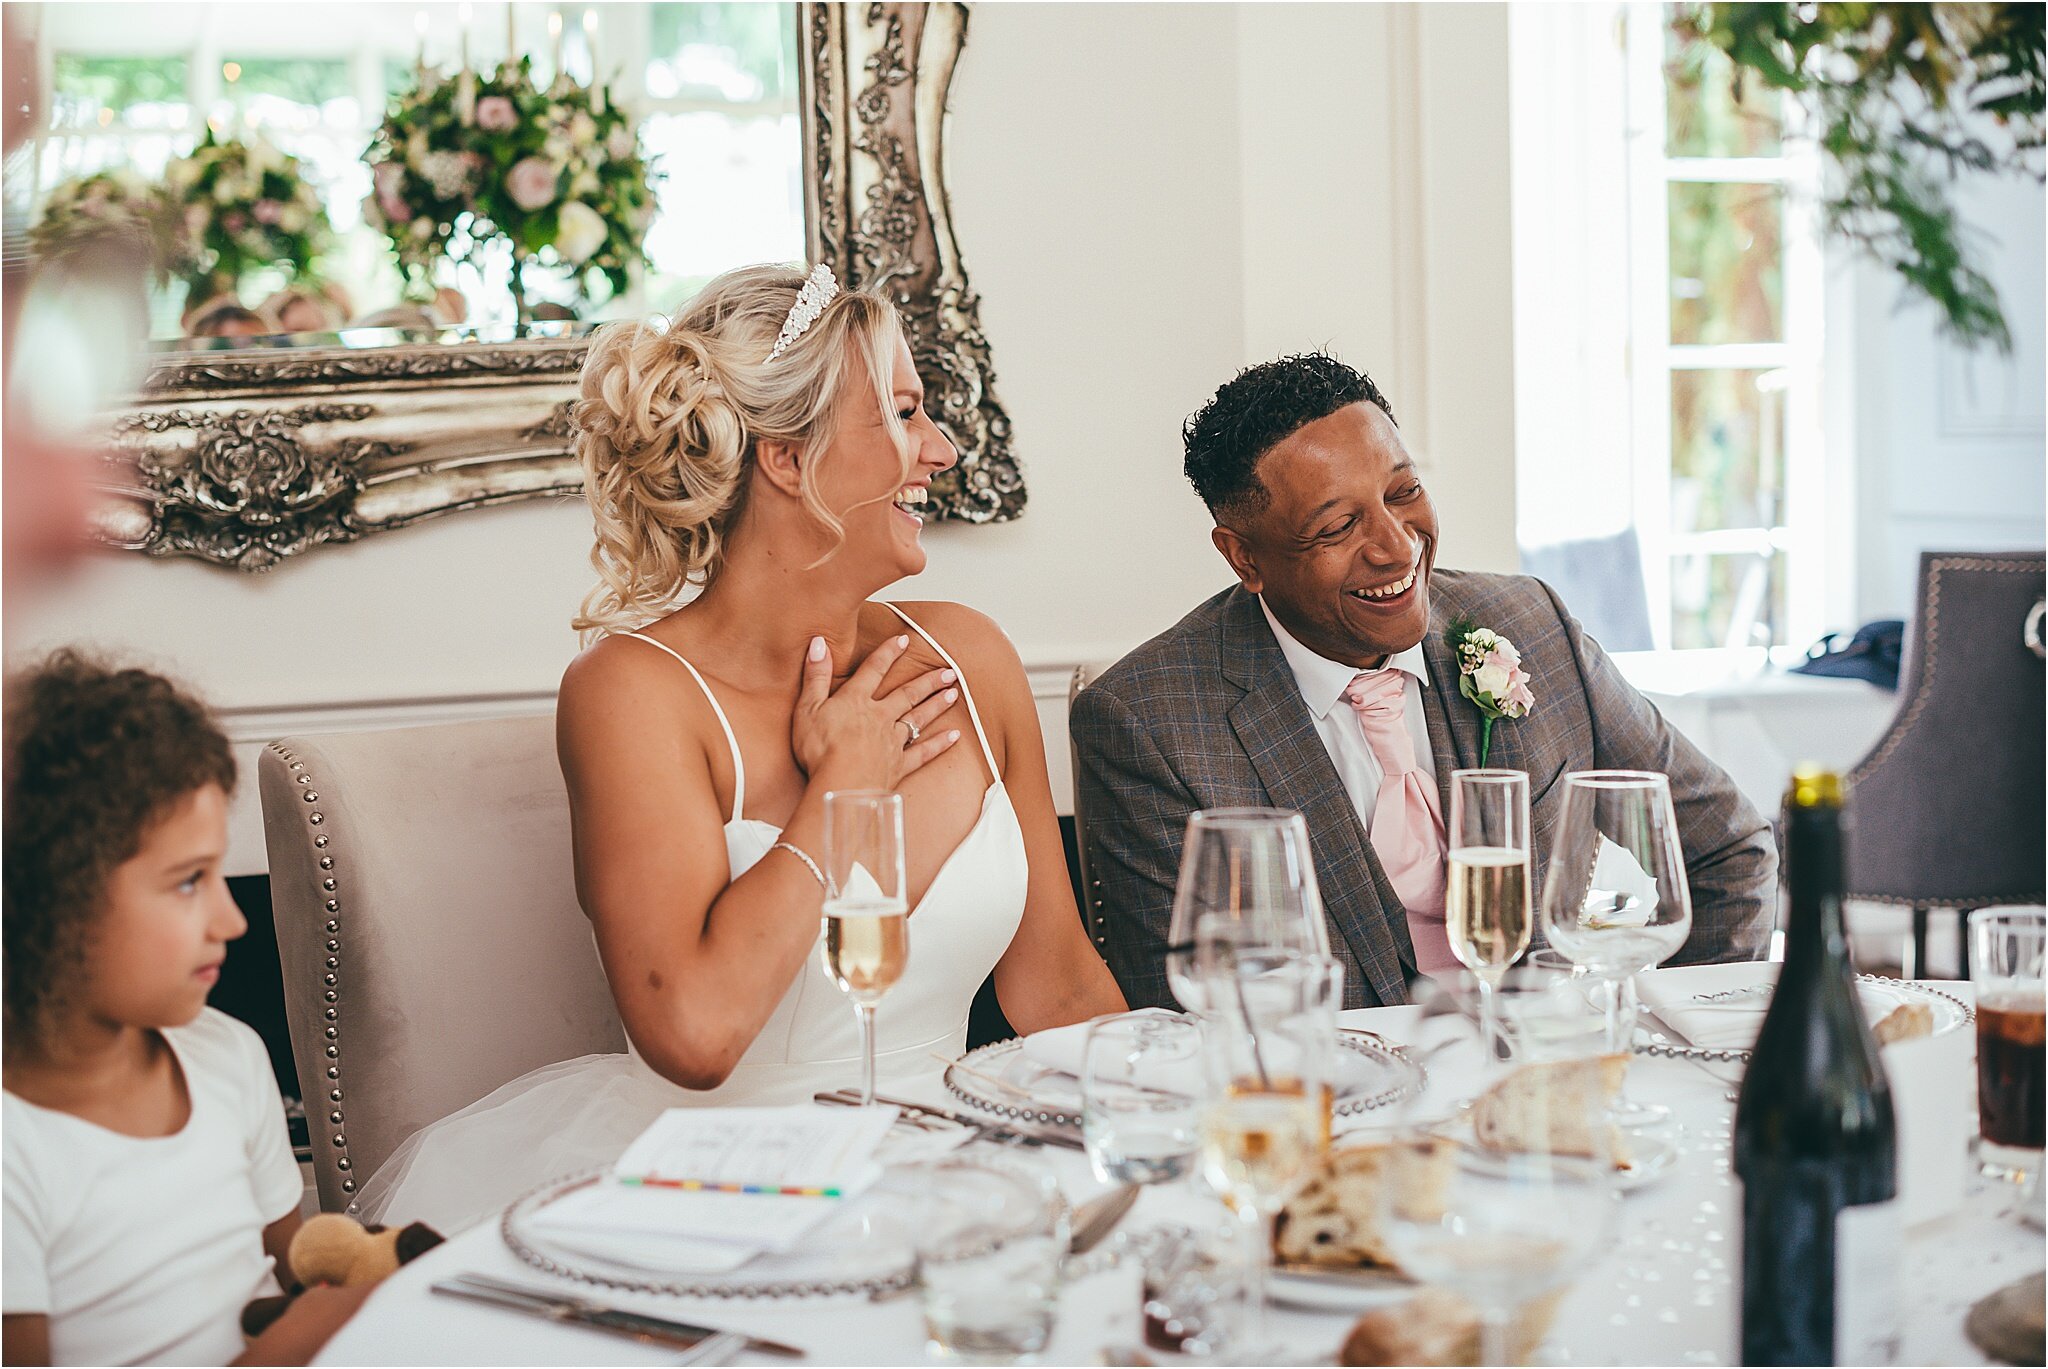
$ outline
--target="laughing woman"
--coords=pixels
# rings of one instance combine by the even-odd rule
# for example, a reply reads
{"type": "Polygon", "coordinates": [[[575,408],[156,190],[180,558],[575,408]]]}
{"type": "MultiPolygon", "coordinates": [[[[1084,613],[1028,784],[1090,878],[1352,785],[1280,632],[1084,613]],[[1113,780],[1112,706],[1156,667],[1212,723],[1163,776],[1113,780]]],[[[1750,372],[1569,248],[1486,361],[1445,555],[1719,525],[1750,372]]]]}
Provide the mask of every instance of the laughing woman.
{"type": "Polygon", "coordinates": [[[671,324],[618,325],[599,336],[584,369],[576,417],[600,581],[574,624],[595,640],[566,671],[558,704],[558,749],[573,812],[577,887],[631,1046],[627,1055],[588,1057],[539,1070],[413,1137],[364,1190],[367,1216],[461,1228],[550,1176],[611,1160],[663,1107],[797,1102],[854,1078],[860,1051],[855,1016],[814,953],[821,929],[823,798],[829,789],[888,788],[903,793],[911,957],[878,1017],[878,1074],[886,1081],[926,1073],[963,1048],[970,1001],[991,969],[1005,1016],[1026,1033],[1122,1009],[1122,996],[1083,931],[1067,877],[1034,702],[1017,652],[991,620],[956,603],[883,603],[872,596],[925,567],[921,513],[930,483],[957,455],[931,417],[896,311],[882,297],[835,288],[829,272],[753,266],[718,277],[671,324]]]}

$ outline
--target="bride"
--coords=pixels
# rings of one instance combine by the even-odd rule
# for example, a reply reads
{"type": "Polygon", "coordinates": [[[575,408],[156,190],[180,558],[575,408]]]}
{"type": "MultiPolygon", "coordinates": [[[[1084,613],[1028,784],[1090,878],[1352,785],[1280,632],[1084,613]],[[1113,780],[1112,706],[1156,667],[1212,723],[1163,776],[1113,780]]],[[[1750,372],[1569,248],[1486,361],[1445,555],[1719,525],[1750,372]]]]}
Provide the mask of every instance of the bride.
{"type": "Polygon", "coordinates": [[[1067,877],[1034,702],[1017,652],[989,618],[955,603],[878,603],[869,596],[925,567],[919,511],[931,482],[957,455],[923,407],[923,388],[893,306],[873,293],[837,291],[829,272],[761,266],[719,276],[671,324],[610,327],[592,345],[574,412],[600,580],[574,625],[595,641],[566,670],[558,701],[558,748],[573,815],[577,887],[630,1043],[628,1054],[585,1057],[537,1070],[411,1138],[367,1184],[359,1207],[369,1221],[427,1221],[452,1234],[550,1177],[610,1161],[666,1106],[784,1103],[856,1082],[860,1050],[855,1015],[813,952],[821,932],[823,796],[831,789],[890,788],[903,793],[910,948],[908,967],[877,1013],[878,1078],[888,1082],[930,1073],[963,1049],[969,1005],[991,968],[1003,1013],[1025,1034],[1124,1008],[1120,992],[1083,931],[1067,877]]]}

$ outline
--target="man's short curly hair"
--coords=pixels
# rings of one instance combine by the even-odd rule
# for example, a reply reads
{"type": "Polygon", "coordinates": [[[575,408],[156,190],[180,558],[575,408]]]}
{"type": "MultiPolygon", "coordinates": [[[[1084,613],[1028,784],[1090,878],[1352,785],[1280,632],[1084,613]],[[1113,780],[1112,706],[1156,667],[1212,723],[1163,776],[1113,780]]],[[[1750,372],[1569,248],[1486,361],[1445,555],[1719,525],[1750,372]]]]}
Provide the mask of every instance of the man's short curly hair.
{"type": "Polygon", "coordinates": [[[1301,428],[1356,402],[1370,402],[1395,419],[1388,401],[1367,375],[1322,352],[1286,356],[1245,369],[1221,387],[1212,399],[1188,419],[1183,430],[1186,475],[1212,513],[1257,513],[1270,498],[1255,471],[1263,454],[1301,428]]]}
{"type": "Polygon", "coordinates": [[[5,707],[4,868],[0,868],[0,940],[4,940],[4,1017],[6,1029],[32,1043],[44,1034],[74,988],[91,926],[101,912],[106,883],[113,870],[136,854],[150,828],[187,796],[210,784],[232,792],[237,769],[227,740],[202,704],[161,677],[143,670],[110,668],[66,648],[8,682],[5,707]]]}

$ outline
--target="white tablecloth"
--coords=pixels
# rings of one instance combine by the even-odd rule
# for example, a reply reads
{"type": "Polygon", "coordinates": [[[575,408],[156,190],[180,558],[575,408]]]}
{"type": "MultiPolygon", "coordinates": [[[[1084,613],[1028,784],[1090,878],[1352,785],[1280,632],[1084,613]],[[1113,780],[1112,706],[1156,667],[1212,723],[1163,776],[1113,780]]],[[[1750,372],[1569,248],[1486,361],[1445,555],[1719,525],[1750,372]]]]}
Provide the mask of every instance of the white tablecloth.
{"type": "Polygon", "coordinates": [[[1861,681],[1790,674],[1773,665],[1763,652],[1693,651],[1616,653],[1614,659],[1625,676],[1656,705],[1670,723],[1731,775],[1740,790],[1765,814],[1776,814],[1793,765],[1807,760],[1846,772],[1871,751],[1899,706],[1899,695],[1861,681]]]}
{"type": "MultiPolygon", "coordinates": [[[[1632,1096],[1671,1107],[1679,1127],[1680,1158],[1668,1176],[1628,1196],[1613,1247],[1569,1292],[1539,1359],[1552,1364],[1737,1364],[1738,1195],[1728,1171],[1732,1111],[1726,1085],[1688,1062],[1638,1057],[1629,1073],[1632,1096]]],[[[518,1261],[490,1224],[459,1236],[394,1274],[318,1357],[319,1364],[665,1364],[676,1352],[603,1333],[430,1294],[430,1283],[465,1270],[572,1288],[622,1307],[743,1330],[807,1348],[815,1365],[927,1363],[919,1301],[913,1296],[877,1305],[855,1297],[758,1302],[634,1297],[551,1279],[518,1261]]],[[[1904,1364],[1984,1364],[1962,1331],[1962,1318],[1975,1298],[2043,1267],[2041,1234],[1999,1214],[1981,1191],[1960,1211],[1910,1232],[1904,1267],[1904,1364]]],[[[1045,1364],[1099,1364],[1104,1346],[1136,1347],[1141,1342],[1136,1270],[1120,1267],[1076,1283],[1065,1294],[1045,1364]]],[[[1279,1309],[1274,1326],[1301,1363],[1330,1364],[1355,1315],[1279,1309]]],[[[1184,1186],[1147,1190],[1125,1223],[1127,1230],[1215,1211],[1184,1186]]],[[[1449,1052],[1437,1058],[1426,1097],[1439,1106],[1454,1101],[1477,1061],[1449,1052]]],[[[1031,1153],[1059,1172],[1071,1198],[1080,1200],[1100,1190],[1079,1153],[1049,1148],[1031,1153]]],[[[1391,1008],[1348,1012],[1345,1022],[1402,1040],[1416,1010],[1391,1008]]],[[[786,1363],[748,1355],[740,1363],[786,1363]]]]}

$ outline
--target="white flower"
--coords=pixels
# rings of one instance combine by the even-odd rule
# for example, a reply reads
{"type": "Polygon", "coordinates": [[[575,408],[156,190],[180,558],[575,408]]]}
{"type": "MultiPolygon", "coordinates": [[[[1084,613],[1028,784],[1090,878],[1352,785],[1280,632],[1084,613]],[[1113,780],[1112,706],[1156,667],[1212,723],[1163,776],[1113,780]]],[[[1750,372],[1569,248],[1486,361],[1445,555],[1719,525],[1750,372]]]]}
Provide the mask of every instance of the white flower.
{"type": "Polygon", "coordinates": [[[1504,666],[1489,663],[1473,673],[1473,684],[1477,690],[1493,699],[1498,700],[1503,697],[1507,689],[1511,672],[1504,666]]]}
{"type": "Polygon", "coordinates": [[[569,200],[558,210],[558,232],[554,244],[558,253],[572,265],[582,265],[606,243],[610,231],[601,215],[579,200],[569,200]]]}
{"type": "Polygon", "coordinates": [[[294,203],[285,207],[280,216],[279,225],[285,232],[296,235],[306,231],[311,222],[311,217],[304,208],[294,203]]]}
{"type": "Polygon", "coordinates": [[[596,124],[589,114],[579,110],[570,121],[567,132],[573,144],[579,147],[589,146],[594,140],[596,133],[596,124]]]}
{"type": "Polygon", "coordinates": [[[596,196],[601,188],[601,182],[595,170],[587,165],[579,167],[572,175],[566,194],[573,198],[588,198],[596,196]]]}
{"type": "Polygon", "coordinates": [[[470,179],[469,165],[461,154],[447,151],[437,151],[429,154],[422,161],[421,172],[439,198],[448,199],[458,198],[468,187],[470,179]]]}
{"type": "Polygon", "coordinates": [[[636,149],[637,140],[633,129],[629,124],[621,123],[613,128],[607,139],[606,151],[613,160],[624,160],[632,156],[636,149]]]}

